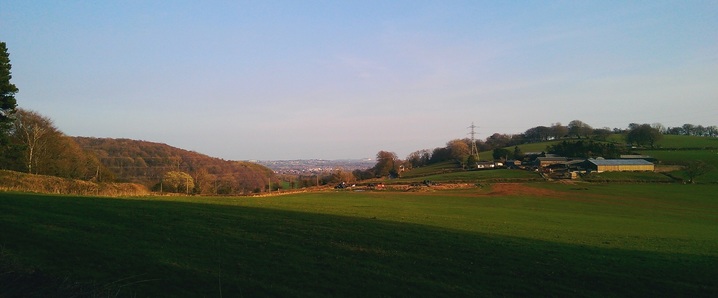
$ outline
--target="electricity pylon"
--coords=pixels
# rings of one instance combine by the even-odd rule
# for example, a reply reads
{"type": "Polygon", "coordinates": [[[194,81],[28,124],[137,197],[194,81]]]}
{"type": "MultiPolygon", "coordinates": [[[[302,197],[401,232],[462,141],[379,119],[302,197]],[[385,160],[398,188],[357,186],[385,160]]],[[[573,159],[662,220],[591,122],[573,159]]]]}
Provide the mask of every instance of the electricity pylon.
{"type": "Polygon", "coordinates": [[[479,159],[479,153],[476,145],[475,134],[476,134],[475,129],[478,126],[475,126],[473,122],[472,122],[471,126],[467,127],[471,129],[471,132],[469,133],[471,136],[471,146],[470,150],[471,150],[470,154],[476,158],[476,161],[480,160],[479,159]]]}

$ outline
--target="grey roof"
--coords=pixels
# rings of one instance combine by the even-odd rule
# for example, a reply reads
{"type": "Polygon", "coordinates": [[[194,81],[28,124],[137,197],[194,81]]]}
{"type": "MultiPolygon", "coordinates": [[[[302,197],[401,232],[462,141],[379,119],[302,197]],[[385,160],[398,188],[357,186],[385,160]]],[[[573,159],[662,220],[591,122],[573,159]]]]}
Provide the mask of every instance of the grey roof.
{"type": "Polygon", "coordinates": [[[623,159],[637,159],[652,158],[651,156],[647,155],[620,155],[620,158],[623,159]]]}
{"type": "Polygon", "coordinates": [[[596,165],[653,165],[653,163],[647,161],[642,159],[589,159],[588,161],[596,165]]]}
{"type": "Polygon", "coordinates": [[[569,159],[565,157],[560,157],[554,156],[552,157],[538,157],[537,159],[541,161],[566,161],[569,159]]]}

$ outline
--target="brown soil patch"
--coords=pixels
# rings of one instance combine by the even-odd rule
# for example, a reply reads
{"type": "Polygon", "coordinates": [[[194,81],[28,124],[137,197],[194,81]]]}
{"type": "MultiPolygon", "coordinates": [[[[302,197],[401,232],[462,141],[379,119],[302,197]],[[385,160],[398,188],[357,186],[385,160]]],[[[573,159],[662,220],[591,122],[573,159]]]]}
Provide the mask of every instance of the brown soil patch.
{"type": "Polygon", "coordinates": [[[541,188],[531,187],[527,185],[518,183],[497,183],[491,185],[491,191],[485,195],[494,196],[519,195],[529,195],[534,196],[549,197],[566,196],[567,193],[560,192],[541,188]]]}
{"type": "MultiPolygon", "coordinates": [[[[611,204],[622,204],[621,201],[616,201],[609,196],[597,194],[586,193],[587,188],[576,187],[569,191],[558,191],[540,188],[518,183],[497,183],[491,185],[491,191],[485,194],[481,194],[478,196],[503,196],[520,195],[538,197],[543,197],[555,199],[582,202],[597,202],[611,204]]],[[[634,201],[639,198],[631,198],[634,201]]]]}
{"type": "Polygon", "coordinates": [[[678,165],[656,165],[655,168],[655,172],[662,173],[676,171],[682,170],[685,167],[678,165]]]}
{"type": "Polygon", "coordinates": [[[434,185],[430,187],[437,190],[463,189],[466,189],[471,188],[476,186],[474,184],[464,183],[454,183],[452,184],[444,184],[434,185]]]}

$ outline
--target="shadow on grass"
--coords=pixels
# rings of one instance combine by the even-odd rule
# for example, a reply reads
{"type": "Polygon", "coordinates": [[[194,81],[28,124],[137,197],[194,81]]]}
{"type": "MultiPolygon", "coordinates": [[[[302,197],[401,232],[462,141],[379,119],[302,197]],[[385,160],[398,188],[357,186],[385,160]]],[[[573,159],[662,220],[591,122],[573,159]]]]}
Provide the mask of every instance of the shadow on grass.
{"type": "Polygon", "coordinates": [[[718,258],[710,256],[658,253],[600,248],[451,230],[382,220],[233,206],[179,202],[66,197],[0,193],[0,244],[4,248],[0,266],[0,297],[52,296],[56,292],[58,297],[122,297],[129,296],[152,297],[261,297],[265,296],[322,297],[416,297],[539,296],[715,296],[718,292],[718,258]]]}

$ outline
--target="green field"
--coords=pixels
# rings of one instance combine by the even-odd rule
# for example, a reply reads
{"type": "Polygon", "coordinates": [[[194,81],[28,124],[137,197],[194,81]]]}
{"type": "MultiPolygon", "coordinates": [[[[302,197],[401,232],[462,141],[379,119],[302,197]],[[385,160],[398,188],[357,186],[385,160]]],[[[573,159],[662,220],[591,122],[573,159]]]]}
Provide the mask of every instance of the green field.
{"type": "Polygon", "coordinates": [[[691,148],[695,149],[714,148],[712,149],[718,148],[718,138],[704,137],[694,136],[672,135],[663,135],[661,140],[658,141],[656,145],[657,147],[666,148],[691,148]]]}
{"type": "MultiPolygon", "coordinates": [[[[662,135],[661,139],[655,144],[655,147],[660,148],[674,148],[672,149],[683,148],[701,149],[710,148],[718,148],[718,138],[678,135],[662,135]]],[[[612,134],[608,139],[608,141],[620,144],[626,144],[625,136],[620,134],[612,134]]]]}
{"type": "Polygon", "coordinates": [[[389,182],[401,183],[420,182],[426,180],[437,182],[475,182],[498,181],[510,181],[517,182],[537,180],[543,180],[537,173],[521,170],[492,169],[490,170],[476,170],[468,171],[463,169],[455,162],[443,162],[422,167],[416,168],[402,174],[401,178],[389,182]]]}
{"type": "MultiPolygon", "coordinates": [[[[696,181],[700,183],[718,183],[718,149],[714,149],[710,150],[659,150],[641,151],[642,154],[649,155],[658,159],[661,164],[674,165],[684,165],[686,162],[699,160],[712,165],[713,169],[704,175],[697,177],[696,181]]],[[[674,176],[686,179],[686,175],[681,171],[677,171],[672,173],[674,176]]]]}
{"type": "Polygon", "coordinates": [[[409,171],[402,173],[401,177],[410,179],[419,177],[420,178],[431,175],[436,175],[455,172],[460,171],[464,171],[462,167],[458,163],[454,161],[449,161],[445,162],[442,162],[416,168],[412,169],[409,171]]]}
{"type": "Polygon", "coordinates": [[[509,181],[513,182],[542,181],[543,179],[538,173],[525,170],[493,169],[489,170],[483,170],[463,171],[423,176],[411,179],[398,179],[399,182],[412,181],[419,181],[428,180],[436,182],[474,182],[509,181]]]}
{"type": "Polygon", "coordinates": [[[631,182],[654,183],[676,183],[675,179],[661,173],[641,171],[635,172],[608,172],[584,174],[580,176],[583,181],[596,182],[631,182]]]}
{"type": "MultiPolygon", "coordinates": [[[[553,140],[551,141],[547,141],[535,143],[532,143],[517,145],[523,153],[532,152],[545,152],[548,146],[556,144],[561,142],[563,140],[553,140]]],[[[480,160],[493,160],[493,151],[484,151],[479,154],[480,160]]],[[[515,146],[510,146],[503,148],[513,152],[515,146]]]]}
{"type": "Polygon", "coordinates": [[[354,296],[368,297],[587,296],[717,296],[718,288],[718,210],[717,185],[629,185],[531,183],[527,184],[497,184],[482,188],[424,193],[398,192],[322,192],[259,198],[181,197],[133,198],[99,198],[10,193],[0,193],[0,297],[86,296],[153,297],[335,297],[354,296]]]}
{"type": "MultiPolygon", "coordinates": [[[[689,162],[699,160],[711,165],[714,169],[709,172],[696,178],[696,183],[718,183],[718,138],[678,135],[663,135],[661,140],[656,145],[656,149],[632,149],[631,154],[640,154],[652,156],[658,160],[658,165],[684,165],[689,162]]],[[[656,182],[668,182],[668,177],[663,177],[659,175],[648,174],[616,173],[596,175],[592,177],[587,177],[586,181],[633,181],[656,182]]],[[[548,141],[544,142],[518,145],[524,153],[532,151],[537,152],[545,151],[547,146],[555,144],[561,141],[548,141]]],[[[612,134],[607,141],[619,144],[625,144],[625,136],[618,134],[612,134]]],[[[673,177],[687,181],[688,179],[684,171],[678,170],[668,173],[673,177]]],[[[485,160],[491,158],[491,152],[481,152],[481,158],[485,160]]],[[[438,167],[434,165],[435,172],[439,171],[438,167]]],[[[513,147],[506,147],[507,150],[513,150],[513,147]]],[[[576,139],[566,139],[569,140],[578,140],[576,139]]]]}
{"type": "MultiPolygon", "coordinates": [[[[561,142],[561,140],[555,140],[551,141],[548,141],[536,143],[532,143],[519,145],[518,146],[521,150],[523,153],[530,152],[542,152],[546,151],[547,147],[561,142]]],[[[507,150],[513,150],[514,147],[506,147],[507,150]]],[[[489,157],[491,157],[490,154],[489,157]]]]}

